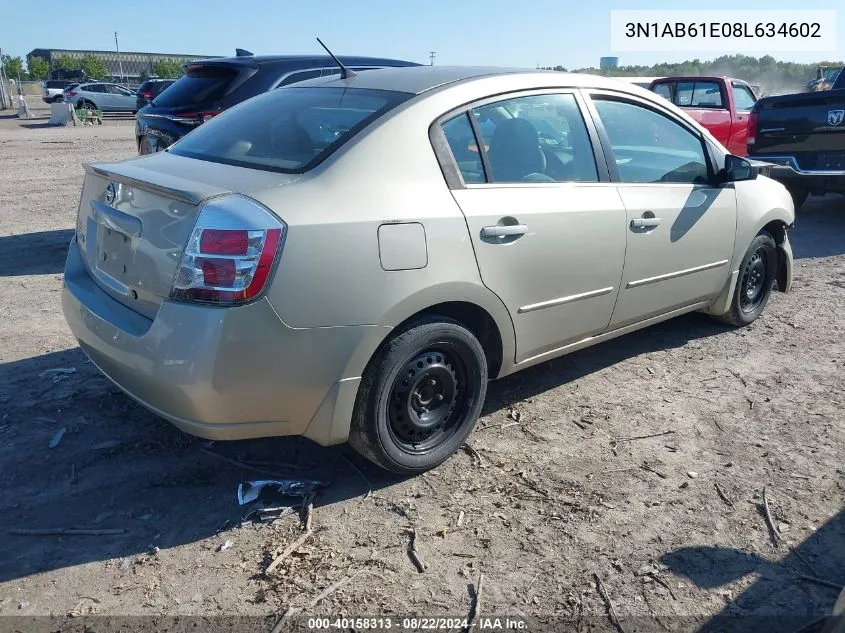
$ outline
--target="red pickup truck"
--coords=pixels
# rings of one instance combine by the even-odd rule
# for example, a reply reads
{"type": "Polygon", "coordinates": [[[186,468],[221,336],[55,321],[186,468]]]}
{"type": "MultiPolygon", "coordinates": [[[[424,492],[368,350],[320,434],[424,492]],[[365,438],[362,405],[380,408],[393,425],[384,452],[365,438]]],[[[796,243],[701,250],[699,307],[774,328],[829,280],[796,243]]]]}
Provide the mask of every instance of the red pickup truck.
{"type": "Polygon", "coordinates": [[[649,86],[650,90],[664,97],[683,110],[692,118],[704,127],[735,156],[747,156],[747,132],[750,111],[758,99],[751,86],[744,81],[727,77],[703,76],[687,77],[667,77],[654,80],[649,86]]]}

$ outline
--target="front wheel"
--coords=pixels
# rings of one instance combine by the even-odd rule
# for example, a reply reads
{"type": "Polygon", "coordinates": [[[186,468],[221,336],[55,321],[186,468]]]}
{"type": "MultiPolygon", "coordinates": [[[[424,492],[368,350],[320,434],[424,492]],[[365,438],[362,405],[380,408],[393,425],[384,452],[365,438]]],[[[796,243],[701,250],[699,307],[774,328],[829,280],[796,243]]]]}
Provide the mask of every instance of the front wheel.
{"type": "Polygon", "coordinates": [[[750,324],[760,316],[770,297],[777,270],[777,248],[773,237],[767,232],[761,232],[752,241],[744,257],[739,270],[739,276],[729,311],[717,317],[724,322],[738,327],[750,324]]]}
{"type": "Polygon", "coordinates": [[[442,463],[458,449],[475,426],[485,399],[488,375],[485,353],[475,336],[461,324],[445,317],[431,316],[413,322],[392,336],[376,354],[365,371],[359,390],[350,430],[349,442],[358,452],[386,470],[399,474],[409,475],[421,473],[442,463]]]}

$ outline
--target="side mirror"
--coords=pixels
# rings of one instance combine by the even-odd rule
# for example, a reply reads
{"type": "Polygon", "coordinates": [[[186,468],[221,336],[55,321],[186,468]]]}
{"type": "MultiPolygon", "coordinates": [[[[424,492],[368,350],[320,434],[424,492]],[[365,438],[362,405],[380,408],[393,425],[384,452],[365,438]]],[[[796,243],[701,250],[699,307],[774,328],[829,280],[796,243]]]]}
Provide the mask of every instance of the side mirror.
{"type": "Polygon", "coordinates": [[[724,182],[736,182],[756,179],[759,173],[759,168],[748,160],[744,158],[728,154],[725,158],[725,166],[722,172],[722,176],[721,180],[724,182]]]}

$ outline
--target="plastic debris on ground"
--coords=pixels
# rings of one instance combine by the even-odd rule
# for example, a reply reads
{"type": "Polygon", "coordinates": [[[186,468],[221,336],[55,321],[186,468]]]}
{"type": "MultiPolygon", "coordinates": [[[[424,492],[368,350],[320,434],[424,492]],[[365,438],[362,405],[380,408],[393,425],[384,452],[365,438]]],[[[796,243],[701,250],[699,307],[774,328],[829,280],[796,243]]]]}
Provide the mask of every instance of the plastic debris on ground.
{"type": "Polygon", "coordinates": [[[238,487],[237,493],[238,503],[242,505],[253,504],[249,510],[243,518],[244,523],[273,521],[296,513],[296,508],[300,508],[306,504],[306,500],[312,498],[318,488],[326,486],[327,482],[312,480],[260,480],[241,483],[238,487]],[[298,497],[298,502],[284,504],[285,498],[298,497]]]}

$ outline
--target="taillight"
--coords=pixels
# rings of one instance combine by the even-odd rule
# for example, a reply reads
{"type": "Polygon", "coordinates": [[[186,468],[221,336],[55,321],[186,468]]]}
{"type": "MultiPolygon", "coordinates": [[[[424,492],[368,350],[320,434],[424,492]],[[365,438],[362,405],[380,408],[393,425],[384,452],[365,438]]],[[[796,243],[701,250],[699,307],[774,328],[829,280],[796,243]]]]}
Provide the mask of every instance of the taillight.
{"type": "Polygon", "coordinates": [[[78,93],[72,91],[70,92],[65,93],[65,96],[68,97],[72,98],[76,96],[77,94],[78,93]]]}
{"type": "Polygon", "coordinates": [[[145,98],[152,99],[153,97],[152,91],[150,90],[146,90],[142,92],[141,96],[145,98]]]}
{"type": "Polygon", "coordinates": [[[204,205],[183,254],[170,295],[172,299],[230,305],[245,303],[255,299],[262,293],[273,270],[278,256],[282,249],[287,225],[254,200],[241,195],[234,194],[215,199],[204,205]]]}
{"type": "Polygon", "coordinates": [[[758,114],[756,111],[752,111],[750,115],[748,120],[747,131],[747,145],[750,147],[756,143],[756,135],[758,127],[758,114]]]}

